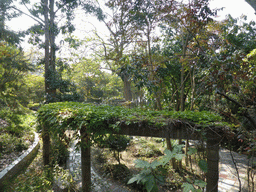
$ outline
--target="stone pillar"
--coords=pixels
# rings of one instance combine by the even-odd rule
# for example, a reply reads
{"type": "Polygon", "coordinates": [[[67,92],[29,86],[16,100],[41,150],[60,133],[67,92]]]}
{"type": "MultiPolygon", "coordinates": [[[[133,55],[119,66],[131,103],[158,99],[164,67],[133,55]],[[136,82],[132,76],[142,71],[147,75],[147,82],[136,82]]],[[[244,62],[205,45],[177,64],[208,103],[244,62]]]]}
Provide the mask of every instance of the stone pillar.
{"type": "Polygon", "coordinates": [[[209,192],[218,192],[218,188],[219,172],[219,139],[213,138],[207,138],[207,161],[208,171],[206,175],[207,177],[207,182],[206,191],[209,192]]]}
{"type": "Polygon", "coordinates": [[[50,161],[50,144],[51,146],[50,140],[49,131],[47,127],[48,126],[43,125],[42,137],[43,143],[43,160],[44,166],[49,165],[50,161]]]}
{"type": "Polygon", "coordinates": [[[82,178],[82,191],[85,192],[91,192],[91,159],[90,142],[90,138],[88,133],[86,133],[86,128],[84,127],[82,127],[80,131],[81,135],[81,160],[82,178]]]}

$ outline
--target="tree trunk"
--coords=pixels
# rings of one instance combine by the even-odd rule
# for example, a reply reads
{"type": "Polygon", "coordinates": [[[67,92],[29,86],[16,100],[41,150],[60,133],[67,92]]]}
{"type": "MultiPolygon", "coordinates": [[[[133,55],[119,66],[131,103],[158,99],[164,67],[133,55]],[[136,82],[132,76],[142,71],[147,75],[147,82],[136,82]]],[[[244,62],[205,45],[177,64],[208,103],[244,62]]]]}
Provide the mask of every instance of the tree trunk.
{"type": "Polygon", "coordinates": [[[128,79],[128,75],[124,74],[123,76],[122,74],[122,78],[124,85],[124,97],[126,101],[132,101],[132,96],[131,87],[131,83],[128,79]]]}
{"type": "Polygon", "coordinates": [[[50,86],[47,94],[49,95],[49,102],[56,102],[56,89],[54,85],[55,81],[56,83],[56,77],[55,79],[56,74],[55,61],[55,39],[55,35],[56,35],[54,31],[55,29],[54,21],[55,17],[54,8],[54,1],[56,0],[50,0],[50,3],[48,11],[48,15],[50,16],[50,20],[48,22],[49,43],[48,47],[49,45],[50,49],[48,50],[49,58],[49,80],[50,86]]]}
{"type": "Polygon", "coordinates": [[[194,75],[195,71],[194,67],[192,68],[190,72],[191,72],[191,103],[190,110],[193,110],[194,105],[195,93],[195,73],[194,75]]]}
{"type": "Polygon", "coordinates": [[[55,71],[55,49],[56,51],[55,46],[55,25],[54,20],[55,16],[54,9],[54,0],[50,0],[50,26],[49,30],[50,36],[50,46],[51,50],[50,53],[50,65],[52,70],[55,71]]]}
{"type": "Polygon", "coordinates": [[[54,0],[50,0],[50,5],[48,4],[48,0],[42,0],[44,9],[44,19],[45,29],[44,27],[45,33],[45,85],[46,103],[55,102],[56,102],[55,93],[56,95],[56,88],[53,86],[55,74],[55,44],[54,23],[54,16],[55,18],[54,9],[54,0]],[[50,19],[49,21],[49,17],[50,15],[50,19]]]}
{"type": "MultiPolygon", "coordinates": [[[[178,170],[182,170],[182,160],[180,161],[178,161],[178,170]]],[[[182,145],[182,139],[179,139],[179,145],[182,145]]]]}
{"type": "Polygon", "coordinates": [[[0,4],[0,33],[0,38],[2,38],[1,36],[4,34],[1,34],[2,33],[4,33],[5,27],[5,21],[6,17],[5,19],[6,15],[6,7],[4,3],[4,2],[1,1],[0,4]]]}
{"type": "MultiPolygon", "coordinates": [[[[148,23],[147,34],[147,39],[148,55],[148,60],[150,72],[149,75],[149,80],[153,82],[154,82],[155,78],[153,74],[154,68],[152,59],[151,46],[151,42],[150,38],[151,30],[149,25],[148,23]]],[[[154,90],[155,104],[157,110],[162,110],[161,99],[160,95],[162,94],[158,94],[161,92],[159,84],[158,84],[155,82],[154,84],[157,88],[159,90],[155,91],[154,90]]]]}
{"type": "Polygon", "coordinates": [[[181,63],[181,83],[180,81],[181,85],[180,98],[180,110],[183,111],[184,111],[185,107],[185,100],[184,102],[185,94],[185,87],[184,83],[185,84],[184,76],[185,74],[184,63],[183,59],[184,60],[186,56],[186,52],[188,43],[188,34],[185,38],[186,38],[184,42],[184,38],[182,44],[183,44],[182,60],[181,63]]]}
{"type": "Polygon", "coordinates": [[[182,63],[181,72],[181,84],[180,99],[180,110],[183,111],[184,111],[184,67],[182,63]]]}
{"type": "MultiPolygon", "coordinates": [[[[194,66],[193,69],[190,70],[191,82],[191,88],[192,86],[191,90],[192,88],[191,93],[191,104],[190,108],[191,112],[193,110],[195,93],[195,79],[194,70],[194,66]]],[[[188,168],[189,164],[189,157],[187,153],[188,153],[189,144],[189,140],[187,139],[186,138],[185,151],[185,163],[188,168]]]]}
{"type": "MultiPolygon", "coordinates": [[[[45,24],[45,64],[45,86],[46,102],[48,103],[47,97],[50,89],[49,72],[49,29],[48,10],[48,0],[44,0],[43,3],[44,14],[45,24]]],[[[50,138],[48,130],[46,126],[44,126],[43,129],[42,138],[43,136],[43,158],[44,166],[49,165],[50,158],[49,153],[50,155],[50,138]]]]}
{"type": "MultiPolygon", "coordinates": [[[[55,83],[56,79],[56,67],[55,63],[56,59],[56,47],[55,42],[56,32],[55,34],[56,27],[54,21],[55,17],[54,8],[54,0],[50,0],[50,24],[49,28],[50,40],[50,65],[52,80],[51,82],[52,84],[55,83]]],[[[52,96],[55,98],[52,100],[56,101],[56,88],[52,88],[51,90],[52,96]]]]}
{"type": "MultiPolygon", "coordinates": [[[[183,46],[182,58],[181,65],[181,80],[180,84],[181,82],[180,98],[180,111],[184,111],[185,109],[185,81],[184,77],[185,73],[184,64],[183,58],[184,60],[186,56],[187,47],[188,43],[188,33],[185,38],[186,38],[184,42],[184,38],[182,42],[183,46]]],[[[179,170],[180,169],[182,169],[182,161],[178,163],[179,170]]],[[[182,140],[180,138],[179,140],[179,144],[182,144],[182,140]]]]}
{"type": "Polygon", "coordinates": [[[50,41],[49,26],[48,9],[48,0],[43,0],[44,13],[45,31],[45,89],[46,99],[46,103],[49,103],[50,85],[50,75],[49,58],[50,58],[49,53],[49,39],[50,41]]]}

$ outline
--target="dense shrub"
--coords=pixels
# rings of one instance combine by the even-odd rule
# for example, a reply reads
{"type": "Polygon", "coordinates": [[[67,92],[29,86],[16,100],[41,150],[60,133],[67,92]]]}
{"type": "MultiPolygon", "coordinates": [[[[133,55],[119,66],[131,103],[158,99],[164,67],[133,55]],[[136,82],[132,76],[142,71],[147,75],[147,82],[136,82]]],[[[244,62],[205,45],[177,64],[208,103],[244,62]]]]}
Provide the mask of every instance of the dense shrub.
{"type": "Polygon", "coordinates": [[[109,135],[106,140],[107,145],[110,149],[114,151],[114,156],[120,165],[120,152],[124,151],[127,147],[130,141],[130,138],[126,136],[122,135],[109,135]],[[115,152],[117,152],[117,156],[116,154],[115,152]]]}
{"type": "Polygon", "coordinates": [[[128,179],[126,178],[130,176],[130,171],[128,167],[126,165],[122,164],[107,164],[102,168],[104,169],[104,173],[108,175],[117,180],[128,179]]]}
{"type": "Polygon", "coordinates": [[[35,117],[31,114],[23,114],[19,111],[13,111],[7,108],[5,108],[0,111],[0,117],[1,121],[6,122],[4,125],[0,126],[0,153],[3,154],[8,154],[14,152],[20,152],[24,150],[28,149],[29,146],[34,139],[33,128],[35,117]]]}

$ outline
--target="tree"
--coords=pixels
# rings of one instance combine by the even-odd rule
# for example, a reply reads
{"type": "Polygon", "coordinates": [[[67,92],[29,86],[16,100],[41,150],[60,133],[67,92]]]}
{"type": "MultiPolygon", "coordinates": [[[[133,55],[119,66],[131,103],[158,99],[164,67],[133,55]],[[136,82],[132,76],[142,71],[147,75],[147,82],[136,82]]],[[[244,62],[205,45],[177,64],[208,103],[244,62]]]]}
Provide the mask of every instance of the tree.
{"type": "Polygon", "coordinates": [[[102,64],[106,60],[101,58],[101,54],[99,46],[99,42],[94,38],[85,37],[81,40],[73,36],[66,38],[70,43],[72,47],[66,48],[64,52],[69,52],[70,54],[68,58],[62,58],[63,65],[65,69],[63,74],[63,78],[72,80],[71,81],[75,84],[77,89],[77,93],[82,96],[81,101],[96,102],[103,102],[112,97],[122,97],[120,95],[123,91],[121,79],[113,72],[112,74],[110,70],[106,70],[102,64]]]}
{"type": "MultiPolygon", "coordinates": [[[[222,30],[220,34],[222,41],[219,53],[217,55],[217,59],[212,65],[210,76],[216,88],[216,92],[221,96],[230,101],[225,104],[229,106],[230,111],[226,111],[226,115],[231,116],[231,114],[240,116],[241,115],[247,118],[250,122],[251,126],[255,127],[255,121],[249,111],[252,109],[255,104],[254,94],[255,90],[254,83],[255,85],[254,73],[255,75],[255,69],[253,59],[253,51],[256,47],[255,40],[255,32],[256,34],[255,22],[243,23],[242,25],[238,25],[238,20],[229,17],[222,25],[222,30]]],[[[216,98],[218,102],[222,98],[216,98]]]]}
{"type": "Polygon", "coordinates": [[[21,0],[21,4],[27,9],[27,12],[22,11],[19,7],[12,6],[13,9],[19,11],[19,12],[28,16],[35,20],[38,24],[30,28],[28,31],[32,33],[33,41],[34,39],[34,44],[37,44],[44,48],[44,55],[45,77],[45,87],[46,101],[47,103],[57,101],[56,94],[56,89],[60,88],[56,86],[58,80],[56,76],[56,51],[58,48],[55,42],[56,37],[61,31],[64,33],[71,33],[74,31],[74,27],[71,21],[74,17],[73,11],[77,7],[79,2],[74,0],[70,1],[61,0],[57,1],[53,0],[42,0],[38,3],[36,3],[29,8],[28,3],[30,2],[23,0],[21,0]],[[58,12],[65,14],[67,22],[62,26],[58,26],[59,23],[56,21],[58,12]],[[43,35],[45,39],[44,43],[41,42],[40,37],[43,35]]]}
{"type": "Polygon", "coordinates": [[[17,95],[15,94],[18,89],[19,89],[20,85],[25,73],[33,69],[32,66],[25,57],[23,52],[15,46],[2,41],[1,43],[0,41],[0,99],[7,105],[12,105],[13,108],[17,107],[17,95]]]}
{"type": "Polygon", "coordinates": [[[82,58],[79,62],[72,64],[72,75],[71,80],[76,84],[78,88],[77,90],[79,94],[83,96],[83,100],[87,101],[98,102],[102,102],[107,99],[113,97],[120,97],[122,90],[121,79],[115,74],[110,74],[107,72],[101,71],[101,60],[96,58],[82,58]]]}
{"type": "Polygon", "coordinates": [[[11,20],[11,19],[16,17],[20,15],[16,12],[12,10],[13,2],[13,0],[2,0],[0,3],[0,40],[3,40],[10,43],[14,44],[18,44],[20,41],[20,34],[17,34],[7,28],[6,21],[11,20]]]}
{"type": "MultiPolygon", "coordinates": [[[[111,71],[117,74],[122,79],[124,87],[124,97],[126,101],[132,101],[131,83],[129,75],[127,72],[127,65],[129,65],[125,58],[129,51],[129,45],[134,41],[135,37],[135,30],[131,23],[130,12],[134,1],[116,0],[110,0],[106,2],[106,7],[110,10],[111,14],[105,13],[102,11],[98,11],[97,15],[99,20],[102,21],[109,31],[110,35],[107,41],[100,37],[98,33],[95,34],[100,38],[104,51],[104,57],[111,71]],[[100,16],[103,14],[105,16],[100,16]]],[[[102,8],[98,7],[98,10],[102,10],[102,8]]],[[[88,11],[87,7],[84,8],[88,11]]]]}
{"type": "Polygon", "coordinates": [[[24,79],[24,82],[21,87],[18,91],[19,98],[22,99],[24,106],[26,106],[30,103],[43,103],[44,101],[44,78],[41,76],[33,74],[27,74],[24,79]]]}
{"type": "MultiPolygon", "coordinates": [[[[174,1],[135,1],[131,14],[132,25],[135,26],[138,34],[138,38],[136,42],[144,52],[145,56],[141,56],[137,57],[138,58],[144,58],[138,62],[143,62],[143,66],[147,69],[148,73],[147,74],[147,83],[141,83],[146,86],[150,93],[153,93],[155,100],[156,106],[155,108],[160,110],[162,109],[161,100],[161,83],[156,74],[157,68],[161,66],[162,59],[153,53],[153,43],[155,44],[160,39],[153,35],[155,31],[160,22],[164,17],[168,13],[172,11],[174,1]]],[[[134,65],[136,63],[136,55],[133,59],[134,65]]],[[[134,50],[135,53],[138,50],[134,50]]]]}
{"type": "Polygon", "coordinates": [[[213,20],[212,17],[216,14],[216,10],[212,11],[209,7],[209,1],[191,1],[187,4],[181,4],[179,9],[178,9],[176,17],[174,18],[167,17],[167,22],[176,27],[180,33],[180,37],[182,45],[181,60],[180,59],[181,65],[181,77],[180,84],[181,82],[180,101],[180,109],[182,112],[185,108],[185,100],[187,96],[185,93],[185,72],[189,73],[191,74],[192,96],[191,100],[194,101],[194,89],[195,91],[194,71],[196,67],[195,65],[200,60],[196,59],[201,56],[204,56],[206,48],[201,44],[205,37],[203,34],[205,33],[206,29],[208,23],[213,20]]]}
{"type": "MultiPolygon", "coordinates": [[[[56,37],[59,33],[61,29],[63,33],[71,32],[70,33],[74,31],[74,27],[71,22],[74,17],[73,11],[78,5],[78,1],[74,0],[67,1],[65,0],[42,0],[38,3],[35,3],[30,9],[28,6],[29,1],[25,0],[21,0],[21,4],[27,9],[27,13],[15,6],[12,6],[13,9],[19,11],[19,12],[28,16],[35,20],[38,24],[32,27],[29,31],[32,31],[32,34],[35,34],[35,39],[40,46],[40,40],[39,36],[42,35],[45,37],[44,43],[41,44],[44,49],[44,55],[45,83],[45,87],[46,103],[53,102],[57,101],[56,92],[57,87],[60,83],[55,84],[57,80],[56,65],[56,53],[57,47],[55,43],[56,37]],[[57,17],[57,13],[61,12],[66,15],[67,22],[62,26],[58,26],[57,17]]],[[[44,127],[43,136],[43,153],[44,165],[49,165],[50,147],[50,139],[47,127],[44,127]]]]}

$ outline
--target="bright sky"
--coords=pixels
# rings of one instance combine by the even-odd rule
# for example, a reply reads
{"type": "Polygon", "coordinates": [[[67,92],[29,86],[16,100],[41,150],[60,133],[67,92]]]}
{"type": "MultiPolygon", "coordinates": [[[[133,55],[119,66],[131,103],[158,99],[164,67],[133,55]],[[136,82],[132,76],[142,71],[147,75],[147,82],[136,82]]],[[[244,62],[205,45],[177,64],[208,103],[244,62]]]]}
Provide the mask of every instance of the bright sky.
{"type": "Polygon", "coordinates": [[[221,19],[225,19],[226,14],[230,14],[232,17],[237,18],[241,16],[242,14],[247,16],[249,21],[253,20],[256,21],[256,17],[254,9],[247,3],[246,4],[245,0],[213,0],[210,2],[210,6],[213,8],[219,8],[224,7],[223,11],[219,12],[220,18],[221,19]]]}
{"type": "MultiPolygon", "coordinates": [[[[247,16],[249,21],[253,20],[256,21],[256,17],[254,9],[248,4],[243,0],[211,0],[210,3],[211,8],[219,8],[224,7],[224,10],[219,12],[219,16],[218,19],[222,20],[223,18],[224,20],[227,14],[231,14],[232,17],[237,18],[241,16],[241,15],[245,15],[247,16]]],[[[22,16],[22,17],[15,19],[14,19],[10,22],[9,26],[11,29],[16,31],[29,28],[31,26],[35,23],[32,19],[26,16],[22,16]]],[[[78,28],[85,25],[80,21],[78,25],[77,26],[78,28]]],[[[88,23],[85,28],[90,28],[91,24],[88,27],[88,23]]],[[[86,31],[82,33],[85,35],[86,31]]],[[[81,27],[80,30],[84,30],[81,27]]]]}

